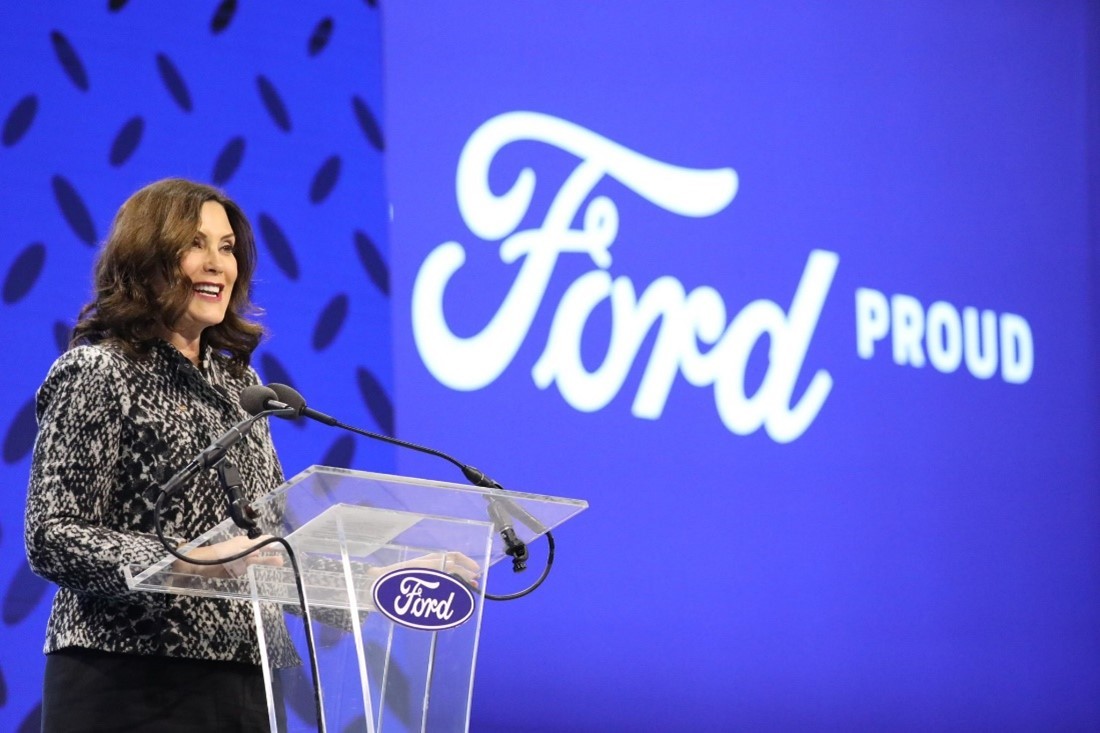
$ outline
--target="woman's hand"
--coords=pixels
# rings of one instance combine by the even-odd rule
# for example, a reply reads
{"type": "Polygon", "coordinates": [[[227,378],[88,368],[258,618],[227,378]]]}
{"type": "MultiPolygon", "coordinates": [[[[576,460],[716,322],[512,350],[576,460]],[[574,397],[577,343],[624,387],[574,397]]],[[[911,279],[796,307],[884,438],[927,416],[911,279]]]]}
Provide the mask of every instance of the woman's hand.
{"type": "MultiPolygon", "coordinates": [[[[227,563],[212,565],[203,565],[186,562],[178,559],[172,564],[175,572],[214,578],[235,578],[246,574],[248,565],[254,564],[281,567],[283,563],[283,558],[274,545],[268,545],[241,558],[227,563]]],[[[226,541],[193,549],[187,554],[188,558],[205,562],[218,560],[236,555],[269,539],[270,535],[263,535],[253,540],[243,534],[226,541]]]]}
{"type": "Polygon", "coordinates": [[[477,587],[480,574],[480,568],[474,560],[460,552],[436,552],[409,560],[372,569],[379,577],[395,570],[411,568],[423,568],[437,570],[457,577],[473,587],[477,587]]]}

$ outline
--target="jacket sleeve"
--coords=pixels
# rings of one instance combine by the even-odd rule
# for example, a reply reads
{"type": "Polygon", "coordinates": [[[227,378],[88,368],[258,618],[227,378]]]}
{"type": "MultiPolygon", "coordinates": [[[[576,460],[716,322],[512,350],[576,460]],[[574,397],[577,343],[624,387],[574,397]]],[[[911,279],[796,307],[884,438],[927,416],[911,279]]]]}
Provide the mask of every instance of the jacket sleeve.
{"type": "Polygon", "coordinates": [[[117,493],[137,490],[124,484],[119,470],[125,384],[114,355],[95,347],[78,347],[58,358],[36,396],[36,414],[39,427],[33,453],[25,520],[25,539],[28,562],[33,572],[63,587],[100,596],[117,597],[129,592],[122,569],[123,562],[149,566],[167,554],[155,535],[124,530],[123,518],[117,515],[117,493]]]}

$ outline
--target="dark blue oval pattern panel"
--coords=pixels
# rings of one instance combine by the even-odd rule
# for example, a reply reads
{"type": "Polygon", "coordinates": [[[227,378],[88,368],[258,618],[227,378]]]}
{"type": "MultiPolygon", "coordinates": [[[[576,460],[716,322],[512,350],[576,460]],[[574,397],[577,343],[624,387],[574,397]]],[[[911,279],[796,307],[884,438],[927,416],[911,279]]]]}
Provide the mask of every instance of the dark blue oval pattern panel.
{"type": "Polygon", "coordinates": [[[58,61],[67,76],[77,88],[83,91],[87,91],[90,85],[87,73],[83,64],[69,40],[61,33],[55,30],[50,33],[50,39],[58,61]]]}
{"type": "Polygon", "coordinates": [[[41,243],[33,243],[25,248],[17,257],[8,271],[3,283],[2,297],[5,304],[12,304],[18,302],[31,291],[43,269],[46,256],[46,246],[41,243]]]}
{"type": "Polygon", "coordinates": [[[4,595],[2,610],[3,623],[8,626],[17,625],[27,618],[35,609],[38,604],[49,591],[49,584],[44,580],[33,574],[29,567],[24,563],[17,571],[4,595]]]}
{"type": "Polygon", "coordinates": [[[170,96],[181,109],[187,112],[192,111],[192,101],[190,92],[181,74],[170,58],[162,52],[156,55],[156,64],[162,81],[170,96]]]}
{"type": "Polygon", "coordinates": [[[61,321],[55,321],[52,327],[52,330],[56,346],[59,353],[63,352],[67,349],[72,331],[71,327],[67,324],[61,321]]]}
{"type": "Polygon", "coordinates": [[[361,396],[370,413],[382,432],[393,437],[394,431],[394,421],[393,406],[385,389],[374,374],[368,369],[361,367],[356,370],[357,381],[361,396]]]}
{"type": "Polygon", "coordinates": [[[210,22],[210,28],[213,33],[217,34],[223,32],[229,25],[232,21],[237,9],[237,4],[236,0],[223,0],[217,7],[213,16],[210,22]]]}
{"type": "Polygon", "coordinates": [[[362,132],[372,146],[381,152],[385,146],[381,127],[367,103],[357,96],[352,98],[352,105],[356,119],[362,132]]]}
{"type": "Polygon", "coordinates": [[[273,383],[284,384],[296,389],[294,380],[278,358],[274,355],[268,352],[264,352],[260,354],[260,360],[259,371],[265,383],[273,383]]]}
{"type": "Polygon", "coordinates": [[[284,275],[291,280],[297,280],[299,276],[299,269],[294,250],[282,229],[272,216],[265,213],[260,213],[258,218],[259,230],[263,243],[267,246],[268,252],[284,275]]]}
{"type": "Polygon", "coordinates": [[[312,345],[315,351],[324,351],[338,336],[348,314],[348,306],[349,300],[347,295],[341,293],[336,296],[325,306],[319,317],[313,333],[312,345]]]}
{"type": "Polygon", "coordinates": [[[6,147],[14,146],[29,130],[37,113],[38,103],[37,97],[33,94],[28,94],[19,101],[11,110],[5,119],[0,137],[0,141],[6,147]]]}
{"type": "Polygon", "coordinates": [[[341,168],[341,162],[339,156],[333,155],[325,160],[317,171],[311,183],[309,194],[310,201],[316,204],[325,200],[336,185],[339,179],[341,168]]]}
{"type": "MultiPolygon", "coordinates": [[[[7,74],[0,76],[0,187],[5,197],[5,245],[0,250],[0,306],[5,323],[5,394],[0,397],[0,470],[6,491],[0,494],[0,649],[0,730],[39,730],[43,631],[54,587],[29,571],[21,539],[25,494],[36,430],[34,394],[54,359],[66,348],[79,310],[92,294],[90,272],[119,205],[140,186],[163,177],[182,176],[222,186],[242,207],[254,227],[258,260],[252,289],[268,336],[251,361],[263,381],[294,385],[314,405],[354,424],[392,426],[390,345],[374,324],[388,321],[386,257],[387,209],[382,178],[380,17],[370,2],[345,2],[321,9],[311,3],[281,2],[134,3],[123,0],[62,4],[45,13],[35,3],[2,3],[0,11],[7,74]]],[[[355,437],[302,419],[272,427],[287,477],[315,463],[371,470],[393,470],[388,446],[360,446],[355,437]]],[[[307,682],[293,699],[297,716],[312,720],[312,695],[307,682]]],[[[355,722],[337,721],[335,731],[355,722]]]]}
{"type": "Polygon", "coordinates": [[[311,34],[308,43],[308,52],[310,56],[315,56],[321,53],[328,44],[331,37],[334,26],[333,18],[327,17],[319,22],[311,34]]]}
{"type": "Polygon", "coordinates": [[[8,464],[13,464],[20,461],[29,454],[33,446],[37,428],[34,398],[27,400],[11,419],[4,437],[2,454],[4,462],[8,464]]]}
{"type": "Polygon", "coordinates": [[[256,80],[257,87],[264,106],[272,120],[278,128],[286,132],[291,131],[291,121],[286,105],[273,83],[261,74],[256,80]]]}
{"type": "Polygon", "coordinates": [[[221,186],[230,180],[242,162],[246,146],[245,139],[241,136],[235,136],[227,142],[218,155],[214,165],[214,169],[211,177],[214,184],[221,186]]]}
{"type": "Polygon", "coordinates": [[[356,441],[354,437],[348,433],[335,439],[330,447],[323,457],[321,462],[323,465],[346,468],[352,468],[355,453],[356,441]]]}
{"type": "Polygon", "coordinates": [[[132,155],[140,143],[144,129],[144,120],[139,116],[135,116],[125,123],[116,136],[109,152],[109,164],[115,167],[123,165],[132,155]]]}
{"type": "Polygon", "coordinates": [[[55,175],[51,181],[54,197],[62,215],[74,234],[87,245],[94,246],[97,242],[96,230],[90,213],[82,197],[68,180],[60,175],[55,175]]]}
{"type": "Polygon", "coordinates": [[[355,248],[359,259],[368,277],[381,292],[387,295],[389,294],[389,272],[388,267],[381,254],[369,235],[357,229],[354,233],[355,248]]]}

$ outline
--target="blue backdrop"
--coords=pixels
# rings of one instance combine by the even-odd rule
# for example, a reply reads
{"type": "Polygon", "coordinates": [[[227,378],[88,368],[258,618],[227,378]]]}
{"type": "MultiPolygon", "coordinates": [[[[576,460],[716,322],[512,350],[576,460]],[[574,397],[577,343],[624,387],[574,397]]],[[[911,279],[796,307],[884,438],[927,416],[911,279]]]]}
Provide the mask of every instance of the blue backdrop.
{"type": "MultiPolygon", "coordinates": [[[[454,453],[514,489],[585,498],[592,508],[561,530],[555,572],[532,597],[487,608],[475,687],[472,730],[1093,730],[1100,726],[1100,482],[1097,461],[1100,209],[1100,18],[1088,2],[868,3],[665,3],[442,6],[420,2],[192,3],[184,7],[108,1],[0,8],[0,155],[4,380],[0,408],[5,492],[0,520],[0,729],[35,729],[49,588],[26,570],[20,527],[33,427],[32,397],[88,290],[88,271],[115,209],[135,188],[177,174],[222,184],[253,219],[262,251],[257,295],[272,334],[255,361],[265,380],[293,382],[318,409],[454,453]]],[[[280,426],[276,438],[288,474],[317,462],[456,480],[448,466],[309,427],[280,426]]],[[[495,568],[489,590],[514,590],[533,579],[495,568]]]]}
{"type": "MultiPolygon", "coordinates": [[[[1097,22],[1086,3],[679,3],[517,5],[499,1],[469,9],[400,2],[387,7],[385,42],[396,390],[401,432],[454,450],[512,488],[585,497],[592,508],[562,531],[553,582],[528,603],[487,609],[478,699],[511,697],[510,705],[481,710],[483,726],[532,730],[1084,730],[1099,727],[1097,464],[1097,22]],[[514,666],[523,667],[522,694],[515,694],[514,666]]],[[[400,456],[397,464],[410,474],[438,470],[417,458],[400,456]]]]}

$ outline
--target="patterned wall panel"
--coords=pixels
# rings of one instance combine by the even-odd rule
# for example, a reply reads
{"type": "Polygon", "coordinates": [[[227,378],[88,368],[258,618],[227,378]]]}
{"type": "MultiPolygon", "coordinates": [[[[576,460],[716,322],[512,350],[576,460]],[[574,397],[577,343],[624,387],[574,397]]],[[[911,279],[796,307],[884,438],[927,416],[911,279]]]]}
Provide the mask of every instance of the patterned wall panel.
{"type": "MultiPolygon", "coordinates": [[[[0,730],[37,730],[43,656],[40,647],[53,588],[30,573],[24,558],[21,523],[34,430],[33,393],[63,347],[75,315],[89,295],[91,265],[117,207],[139,186],[169,175],[216,183],[241,203],[256,229],[261,258],[254,294],[271,334],[253,360],[263,379],[294,384],[314,406],[367,429],[393,432],[387,221],[382,171],[386,137],[382,124],[380,17],[374,2],[149,2],[103,1],[40,4],[5,3],[0,8],[0,192],[0,318],[4,359],[0,419],[2,493],[0,497],[0,730]]],[[[390,448],[331,432],[321,426],[278,425],[275,436],[288,476],[315,462],[387,471],[394,465],[390,448]]]]}

